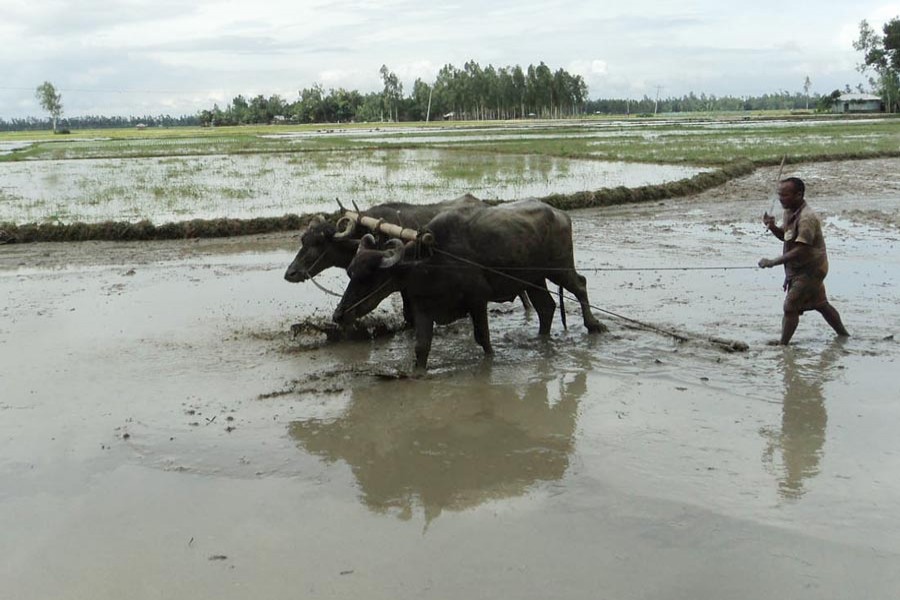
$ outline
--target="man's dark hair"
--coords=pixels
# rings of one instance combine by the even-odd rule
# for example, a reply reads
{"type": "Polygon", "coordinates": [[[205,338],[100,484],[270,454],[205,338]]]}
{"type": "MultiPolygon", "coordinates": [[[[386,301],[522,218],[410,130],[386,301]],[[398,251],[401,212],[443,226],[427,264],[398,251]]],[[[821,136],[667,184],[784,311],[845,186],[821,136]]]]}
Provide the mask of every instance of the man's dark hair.
{"type": "Polygon", "coordinates": [[[799,193],[801,197],[805,195],[805,183],[800,178],[794,177],[789,177],[782,180],[782,183],[791,183],[795,191],[795,192],[799,193]]]}

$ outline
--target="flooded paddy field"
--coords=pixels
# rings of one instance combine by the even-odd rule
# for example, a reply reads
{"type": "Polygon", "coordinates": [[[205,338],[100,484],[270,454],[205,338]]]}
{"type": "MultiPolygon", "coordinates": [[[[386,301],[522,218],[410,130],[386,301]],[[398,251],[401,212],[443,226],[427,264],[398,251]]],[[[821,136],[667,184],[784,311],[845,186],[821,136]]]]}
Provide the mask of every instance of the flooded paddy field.
{"type": "Polygon", "coordinates": [[[267,217],[335,210],[335,198],[364,206],[389,201],[432,202],[470,193],[490,201],[672,183],[740,159],[758,164],[774,164],[786,155],[793,164],[834,157],[894,155],[900,147],[900,119],[830,119],[808,116],[801,119],[704,118],[696,119],[646,118],[603,120],[501,122],[494,126],[461,123],[411,126],[346,125],[323,128],[297,126],[86,131],[76,136],[28,139],[20,135],[0,135],[0,222],[19,224],[149,220],[155,224],[196,219],[267,217]]]}
{"type": "MultiPolygon", "coordinates": [[[[427,376],[407,379],[413,341],[409,331],[371,341],[331,343],[311,332],[292,337],[291,324],[328,319],[337,301],[310,284],[287,284],[281,276],[297,249],[293,235],[173,242],[0,245],[0,454],[0,579],[9,598],[412,598],[891,598],[900,587],[900,452],[897,360],[900,336],[900,162],[895,159],[799,165],[785,172],[808,180],[808,199],[823,218],[831,263],[827,289],[853,337],[838,341],[817,314],[803,316],[792,347],[767,346],[778,335],[782,295],[778,270],[608,270],[613,268],[746,267],[781,250],[760,223],[777,169],[765,169],[698,196],[652,204],[573,212],[577,264],[586,276],[592,304],[609,312],[693,334],[695,340],[681,343],[599,312],[611,333],[588,336],[570,300],[568,331],[555,322],[549,340],[537,338],[537,322],[512,303],[493,307],[490,322],[496,355],[485,360],[466,321],[437,329],[427,376]],[[702,340],[709,335],[745,341],[749,351],[730,354],[702,340]]],[[[317,278],[324,287],[342,290],[346,275],[333,270],[317,278]]],[[[397,300],[379,308],[379,319],[397,321],[397,300]]]]}
{"type": "Polygon", "coordinates": [[[469,193],[483,199],[512,199],[624,186],[633,187],[677,181],[707,170],[697,167],[584,160],[540,156],[467,153],[436,149],[393,149],[289,154],[285,153],[31,161],[0,163],[0,222],[85,222],[150,220],[158,224],[197,218],[247,218],[335,211],[337,198],[348,205],[353,200],[363,207],[387,201],[431,203],[469,193]]]}

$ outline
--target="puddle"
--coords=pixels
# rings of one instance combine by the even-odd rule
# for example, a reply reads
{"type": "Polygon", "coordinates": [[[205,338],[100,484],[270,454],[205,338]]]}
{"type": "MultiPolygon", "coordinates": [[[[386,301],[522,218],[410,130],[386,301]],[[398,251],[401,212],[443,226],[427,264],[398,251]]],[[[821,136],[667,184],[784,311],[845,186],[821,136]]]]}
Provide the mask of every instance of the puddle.
{"type": "Polygon", "coordinates": [[[7,155],[13,152],[25,149],[35,142],[29,141],[22,141],[18,142],[0,142],[0,155],[7,155]]]}

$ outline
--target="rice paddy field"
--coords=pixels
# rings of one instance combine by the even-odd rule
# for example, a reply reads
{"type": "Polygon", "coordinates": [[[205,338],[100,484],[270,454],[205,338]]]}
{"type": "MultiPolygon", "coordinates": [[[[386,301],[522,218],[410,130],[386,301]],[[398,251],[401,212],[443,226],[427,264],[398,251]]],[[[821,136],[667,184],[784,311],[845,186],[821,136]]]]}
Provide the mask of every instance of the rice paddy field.
{"type": "Polygon", "coordinates": [[[284,598],[426,600],[466,598],[726,600],[856,598],[896,599],[900,584],[900,402],[900,120],[781,116],[776,118],[713,116],[689,120],[672,118],[411,126],[276,127],[0,135],[0,329],[0,599],[111,600],[284,598]],[[334,212],[334,197],[365,204],[400,199],[419,202],[451,198],[464,191],[495,200],[535,194],[566,208],[572,219],[575,267],[584,275],[593,310],[611,331],[597,336],[583,328],[576,301],[567,298],[568,328],[556,318],[547,337],[538,335],[537,317],[516,303],[491,305],[488,322],[495,355],[484,356],[467,319],[436,328],[427,374],[411,374],[415,333],[401,329],[401,301],[396,293],[365,319],[382,334],[336,341],[323,334],[348,275],[333,267],[306,284],[284,281],[307,211],[334,212]],[[805,313],[790,347],[776,346],[781,319],[783,272],[756,267],[758,259],[779,256],[783,245],[761,225],[779,176],[800,176],[822,224],[829,254],[828,295],[852,335],[839,339],[816,312],[805,313]],[[282,226],[266,233],[222,237],[268,218],[282,226]],[[742,351],[728,352],[711,338],[743,342],[742,351]]]}
{"type": "Polygon", "coordinates": [[[298,126],[88,131],[63,136],[0,134],[0,223],[19,225],[149,221],[158,224],[199,219],[242,219],[335,211],[335,199],[364,206],[389,201],[429,203],[471,193],[485,200],[507,200],[672,184],[741,161],[755,165],[777,164],[784,156],[791,162],[900,155],[900,119],[848,119],[808,116],[801,118],[596,119],[582,121],[397,125],[298,126]]]}

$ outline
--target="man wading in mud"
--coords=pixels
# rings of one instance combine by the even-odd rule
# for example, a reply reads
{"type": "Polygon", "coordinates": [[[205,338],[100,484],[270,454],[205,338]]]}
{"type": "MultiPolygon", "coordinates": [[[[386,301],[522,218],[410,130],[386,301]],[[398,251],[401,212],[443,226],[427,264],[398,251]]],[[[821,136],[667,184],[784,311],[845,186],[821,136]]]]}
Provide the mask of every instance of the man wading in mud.
{"type": "Polygon", "coordinates": [[[779,182],[778,197],[784,210],[783,227],[777,227],[774,216],[764,213],[763,222],[771,233],[784,242],[782,255],[774,259],[760,259],[758,266],[765,269],[783,263],[785,272],[784,288],[786,292],[780,344],[788,345],[798,325],[800,316],[804,311],[817,310],[839,336],[849,336],[838,312],[827,300],[824,281],[828,271],[828,261],[821,223],[818,217],[805,201],[805,184],[800,178],[790,177],[779,182]]]}

